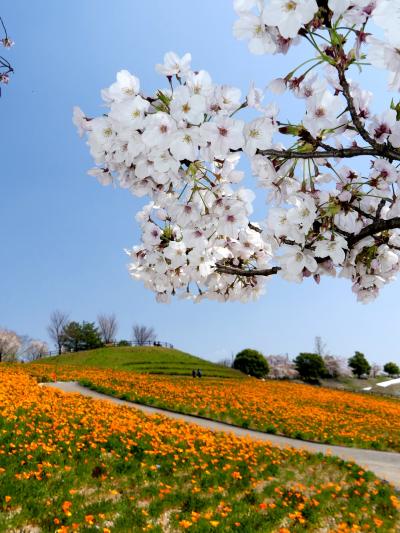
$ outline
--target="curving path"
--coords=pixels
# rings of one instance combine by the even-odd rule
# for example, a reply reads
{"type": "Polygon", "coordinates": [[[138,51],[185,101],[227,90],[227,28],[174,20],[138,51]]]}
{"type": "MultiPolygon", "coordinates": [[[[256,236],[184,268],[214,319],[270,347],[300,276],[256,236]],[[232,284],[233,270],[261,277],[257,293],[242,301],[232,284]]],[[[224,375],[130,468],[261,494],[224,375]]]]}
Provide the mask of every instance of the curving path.
{"type": "Polygon", "coordinates": [[[315,443],[242,428],[192,415],[188,415],[135,403],[123,400],[94,391],[80,385],[76,382],[56,382],[41,384],[44,386],[56,388],[67,393],[78,393],[99,400],[106,400],[118,404],[138,409],[147,414],[160,414],[171,418],[198,425],[214,431],[233,433],[240,437],[250,437],[256,440],[267,441],[277,446],[304,449],[310,452],[335,455],[346,461],[353,461],[365,469],[373,472],[379,477],[391,483],[400,490],[400,453],[378,451],[315,443]]]}

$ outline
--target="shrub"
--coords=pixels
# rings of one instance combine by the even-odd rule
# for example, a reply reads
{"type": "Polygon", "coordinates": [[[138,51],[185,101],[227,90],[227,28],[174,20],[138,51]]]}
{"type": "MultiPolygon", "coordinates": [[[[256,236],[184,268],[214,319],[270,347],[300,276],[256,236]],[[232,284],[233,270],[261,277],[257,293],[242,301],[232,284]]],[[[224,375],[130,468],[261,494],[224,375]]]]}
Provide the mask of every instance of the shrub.
{"type": "Polygon", "coordinates": [[[313,382],[318,382],[320,378],[326,377],[328,374],[327,369],[325,363],[323,359],[319,354],[311,353],[300,353],[294,361],[296,369],[301,377],[304,381],[313,382]]]}
{"type": "Polygon", "coordinates": [[[360,378],[364,375],[369,375],[371,368],[363,353],[356,351],[353,357],[349,358],[348,362],[349,366],[352,370],[352,374],[360,378]]]}
{"type": "Polygon", "coordinates": [[[396,363],[392,362],[389,362],[384,365],[384,372],[385,372],[390,376],[395,376],[400,374],[400,369],[398,365],[396,363]]]}
{"type": "Polygon", "coordinates": [[[117,345],[117,346],[122,347],[130,346],[131,343],[129,341],[125,340],[120,340],[117,345]]]}
{"type": "Polygon", "coordinates": [[[269,366],[267,361],[263,355],[256,350],[250,349],[244,349],[236,355],[235,359],[232,367],[248,375],[260,378],[264,377],[268,374],[269,370],[269,366]]]}

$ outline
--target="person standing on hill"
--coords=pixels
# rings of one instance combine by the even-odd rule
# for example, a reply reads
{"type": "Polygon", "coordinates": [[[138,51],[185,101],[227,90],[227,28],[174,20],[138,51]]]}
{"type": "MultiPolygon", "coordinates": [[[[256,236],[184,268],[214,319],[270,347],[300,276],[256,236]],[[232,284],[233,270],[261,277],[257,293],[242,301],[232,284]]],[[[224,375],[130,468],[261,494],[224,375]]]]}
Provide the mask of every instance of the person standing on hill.
{"type": "Polygon", "coordinates": [[[192,377],[195,378],[196,378],[196,371],[194,368],[192,371],[192,377]]]}
{"type": "Polygon", "coordinates": [[[197,377],[200,378],[202,377],[202,373],[200,369],[197,369],[197,377]]]}

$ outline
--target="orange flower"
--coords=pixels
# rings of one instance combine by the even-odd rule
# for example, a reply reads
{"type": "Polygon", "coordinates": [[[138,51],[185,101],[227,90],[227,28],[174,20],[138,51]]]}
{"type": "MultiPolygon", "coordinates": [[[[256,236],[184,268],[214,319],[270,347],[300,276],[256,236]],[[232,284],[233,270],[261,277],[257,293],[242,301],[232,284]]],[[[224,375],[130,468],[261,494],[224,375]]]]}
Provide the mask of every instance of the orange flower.
{"type": "Polygon", "coordinates": [[[72,506],[72,502],[68,501],[64,501],[62,505],[62,509],[65,515],[69,517],[72,513],[71,514],[70,509],[72,506]]]}
{"type": "Polygon", "coordinates": [[[396,496],[392,495],[390,497],[392,504],[395,509],[400,509],[400,501],[396,496]]]}
{"type": "Polygon", "coordinates": [[[187,528],[191,527],[192,524],[193,523],[187,520],[181,520],[179,523],[180,526],[186,529],[189,529],[187,528]]]}
{"type": "Polygon", "coordinates": [[[92,515],[86,515],[85,518],[85,522],[90,525],[93,525],[94,523],[94,516],[92,515]]]}

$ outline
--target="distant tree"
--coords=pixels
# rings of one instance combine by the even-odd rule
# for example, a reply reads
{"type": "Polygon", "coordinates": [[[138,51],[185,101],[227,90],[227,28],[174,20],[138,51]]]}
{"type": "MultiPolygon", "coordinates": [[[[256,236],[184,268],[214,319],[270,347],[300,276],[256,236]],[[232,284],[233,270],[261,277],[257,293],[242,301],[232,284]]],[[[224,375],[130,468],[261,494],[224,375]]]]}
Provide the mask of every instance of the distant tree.
{"type": "Polygon", "coordinates": [[[327,346],[325,342],[323,340],[321,336],[316,336],[314,342],[314,352],[322,357],[329,354],[327,350],[327,346]]]}
{"type": "Polygon", "coordinates": [[[62,346],[67,351],[78,351],[98,348],[103,345],[100,334],[94,323],[83,321],[80,325],[78,322],[72,321],[67,324],[64,328],[64,332],[62,338],[62,346]]]}
{"type": "Polygon", "coordinates": [[[389,362],[385,364],[383,368],[386,373],[390,376],[396,376],[400,374],[400,369],[398,365],[396,363],[392,362],[389,362]]]}
{"type": "Polygon", "coordinates": [[[103,342],[107,344],[111,343],[115,341],[115,337],[118,329],[118,323],[114,313],[109,315],[101,314],[98,315],[97,320],[99,327],[100,334],[103,342]]]}
{"type": "Polygon", "coordinates": [[[155,331],[152,327],[148,327],[143,325],[134,325],[132,329],[133,333],[133,340],[139,345],[144,345],[155,341],[157,337],[155,331]]]}
{"type": "Polygon", "coordinates": [[[27,359],[32,361],[35,360],[39,359],[45,355],[48,354],[49,350],[47,343],[43,341],[37,340],[30,340],[30,341],[26,349],[26,355],[27,359]]]}
{"type": "Polygon", "coordinates": [[[327,369],[324,362],[323,358],[319,354],[311,353],[300,353],[294,361],[295,367],[297,371],[303,380],[309,382],[318,382],[320,378],[327,377],[327,369]]]}
{"type": "Polygon", "coordinates": [[[353,374],[359,378],[364,375],[369,375],[371,368],[370,364],[365,357],[363,353],[356,351],[354,356],[348,359],[348,364],[351,369],[353,374]]]}
{"type": "Polygon", "coordinates": [[[374,378],[376,378],[381,371],[382,371],[382,367],[376,363],[372,363],[371,368],[370,375],[374,378]]]}
{"type": "Polygon", "coordinates": [[[80,350],[82,345],[82,333],[81,328],[79,323],[75,321],[71,321],[64,326],[62,335],[61,340],[63,349],[70,352],[75,352],[80,350]]]}
{"type": "Polygon", "coordinates": [[[323,355],[323,359],[327,372],[327,377],[334,379],[338,378],[341,374],[341,363],[340,359],[332,355],[323,355]]]}
{"type": "Polygon", "coordinates": [[[103,344],[99,331],[96,327],[95,323],[87,322],[83,321],[81,325],[84,348],[82,349],[92,349],[97,348],[102,346],[103,344]]]}
{"type": "Polygon", "coordinates": [[[21,338],[14,331],[2,328],[0,330],[0,362],[12,361],[16,360],[21,347],[21,338]]]}
{"type": "Polygon", "coordinates": [[[244,349],[236,355],[232,367],[248,375],[260,378],[267,376],[269,372],[269,366],[267,361],[265,357],[259,351],[251,349],[244,349]]]}
{"type": "Polygon", "coordinates": [[[216,363],[219,365],[227,368],[231,368],[232,366],[232,360],[229,358],[225,358],[220,360],[216,363]]]}
{"type": "Polygon", "coordinates": [[[298,375],[293,363],[289,358],[287,354],[283,355],[270,355],[266,357],[269,367],[269,376],[276,379],[290,379],[294,378],[298,375]]]}
{"type": "Polygon", "coordinates": [[[55,344],[58,350],[59,356],[62,352],[62,348],[63,344],[62,342],[64,334],[64,329],[67,324],[69,319],[68,314],[60,310],[56,310],[51,313],[50,318],[50,322],[47,328],[48,333],[50,338],[55,344]]]}

